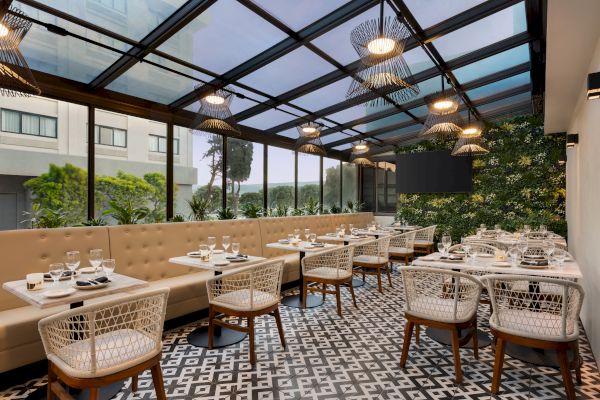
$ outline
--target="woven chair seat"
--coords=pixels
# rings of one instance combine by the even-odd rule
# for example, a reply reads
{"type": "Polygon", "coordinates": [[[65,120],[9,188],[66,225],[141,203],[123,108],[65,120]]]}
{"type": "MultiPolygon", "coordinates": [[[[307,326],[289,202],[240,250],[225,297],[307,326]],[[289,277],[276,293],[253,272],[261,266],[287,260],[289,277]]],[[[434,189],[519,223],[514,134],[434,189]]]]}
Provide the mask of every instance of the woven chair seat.
{"type": "Polygon", "coordinates": [[[279,301],[279,297],[273,293],[269,293],[255,289],[251,290],[247,288],[225,293],[215,297],[211,300],[211,304],[239,311],[246,311],[259,310],[277,304],[279,301]]]}
{"type": "Polygon", "coordinates": [[[434,244],[434,242],[432,241],[425,240],[421,240],[415,239],[414,244],[414,245],[419,246],[430,246],[434,244]]]}
{"type": "Polygon", "coordinates": [[[381,264],[385,264],[389,261],[387,257],[383,257],[371,255],[358,255],[353,258],[354,263],[367,264],[374,264],[372,265],[381,264]]]}
{"type": "Polygon", "coordinates": [[[562,317],[560,313],[539,312],[522,309],[520,310],[510,309],[494,313],[490,320],[490,325],[493,329],[514,335],[530,337],[536,339],[558,341],[570,341],[578,338],[578,327],[574,320],[566,319],[566,332],[570,333],[563,337],[562,327],[562,317]]]}
{"type": "Polygon", "coordinates": [[[312,269],[304,273],[305,276],[310,277],[329,279],[340,279],[349,278],[352,276],[352,272],[347,270],[339,269],[331,267],[317,267],[319,268],[312,269]]]}
{"type": "Polygon", "coordinates": [[[96,356],[96,365],[98,370],[102,370],[101,374],[91,373],[92,367],[91,345],[89,339],[77,341],[60,349],[56,354],[49,354],[48,359],[70,375],[75,377],[86,378],[96,377],[110,374],[114,368],[121,371],[153,357],[160,352],[161,348],[156,346],[156,341],[138,330],[128,329],[121,329],[95,336],[96,356]]]}
{"type": "Polygon", "coordinates": [[[410,306],[405,312],[417,317],[444,322],[453,323],[457,323],[467,321],[471,319],[477,310],[471,303],[465,302],[456,302],[456,319],[452,318],[455,302],[451,292],[447,298],[425,296],[419,296],[410,301],[410,306]]]}
{"type": "Polygon", "coordinates": [[[413,252],[413,250],[405,247],[389,247],[389,251],[390,255],[399,255],[412,254],[413,252]]]}

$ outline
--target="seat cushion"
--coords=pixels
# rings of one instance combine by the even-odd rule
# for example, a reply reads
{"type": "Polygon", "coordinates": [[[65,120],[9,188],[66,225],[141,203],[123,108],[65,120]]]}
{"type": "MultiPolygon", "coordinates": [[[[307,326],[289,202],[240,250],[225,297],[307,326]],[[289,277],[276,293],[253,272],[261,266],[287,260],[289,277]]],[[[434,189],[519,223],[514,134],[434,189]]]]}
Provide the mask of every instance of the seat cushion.
{"type": "Polygon", "coordinates": [[[375,265],[380,264],[384,264],[388,263],[388,258],[366,255],[365,255],[354,256],[353,261],[354,263],[367,264],[371,264],[375,265]]]}
{"type": "Polygon", "coordinates": [[[240,289],[223,294],[214,298],[212,302],[213,305],[219,306],[238,311],[255,311],[275,305],[279,302],[279,298],[273,294],[258,290],[240,289]]]}
{"type": "Polygon", "coordinates": [[[402,255],[413,254],[413,250],[405,247],[389,247],[389,254],[392,255],[402,255]]]}
{"type": "Polygon", "coordinates": [[[527,337],[537,339],[557,341],[569,341],[578,338],[578,325],[573,321],[567,319],[566,336],[562,336],[561,323],[562,319],[560,314],[553,314],[546,312],[537,312],[524,309],[510,309],[508,310],[503,310],[493,314],[490,320],[490,326],[497,330],[518,336],[527,337]]]}
{"type": "Polygon", "coordinates": [[[91,343],[89,339],[77,341],[62,348],[55,354],[51,354],[47,357],[60,368],[72,376],[82,378],[107,375],[115,371],[129,368],[160,353],[161,347],[157,346],[154,340],[141,331],[130,329],[120,329],[100,335],[95,337],[95,353],[96,361],[95,370],[92,361],[91,343]]]}
{"type": "Polygon", "coordinates": [[[421,295],[411,300],[407,305],[406,313],[422,318],[444,322],[453,323],[464,322],[470,320],[477,310],[477,303],[463,302],[457,302],[456,317],[454,314],[454,299],[429,296],[423,296],[421,295]]]}
{"type": "Polygon", "coordinates": [[[428,246],[433,246],[434,243],[432,241],[422,240],[415,240],[414,243],[415,246],[423,246],[421,247],[428,246]]]}
{"type": "Polygon", "coordinates": [[[305,277],[311,277],[327,279],[346,279],[352,277],[352,272],[350,271],[340,270],[336,268],[328,267],[319,267],[305,272],[305,277]]]}

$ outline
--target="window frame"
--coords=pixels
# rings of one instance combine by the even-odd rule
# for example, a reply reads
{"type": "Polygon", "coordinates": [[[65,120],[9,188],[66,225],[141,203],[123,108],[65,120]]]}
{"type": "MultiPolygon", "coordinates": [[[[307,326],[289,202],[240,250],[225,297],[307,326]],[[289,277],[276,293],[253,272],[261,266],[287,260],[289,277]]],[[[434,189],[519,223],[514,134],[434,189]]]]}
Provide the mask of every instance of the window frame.
{"type": "MultiPolygon", "coordinates": [[[[158,150],[151,150],[149,145],[149,147],[148,151],[152,153],[167,154],[167,137],[165,136],[160,135],[156,134],[148,134],[149,139],[154,138],[158,138],[157,147],[158,150]],[[160,139],[164,139],[165,143],[165,151],[160,151],[160,139]]],[[[179,156],[180,154],[180,142],[179,138],[174,137],[173,140],[173,147],[174,151],[173,154],[179,156]]]]}
{"type": "Polygon", "coordinates": [[[114,147],[128,149],[128,130],[124,129],[116,128],[104,125],[96,124],[94,126],[94,144],[98,145],[114,147]],[[102,128],[111,130],[112,144],[101,143],[101,136],[100,131],[102,128]],[[125,133],[125,145],[123,146],[118,145],[114,144],[115,142],[115,130],[121,131],[125,133]]]}
{"type": "Polygon", "coordinates": [[[36,137],[52,139],[58,139],[58,118],[41,114],[26,112],[5,108],[0,108],[0,128],[2,132],[17,134],[36,137]],[[41,122],[43,118],[54,120],[54,124],[55,128],[54,132],[54,136],[50,136],[39,134],[41,133],[36,134],[23,132],[23,120],[22,122],[23,115],[33,116],[38,118],[38,132],[41,132],[41,122]],[[18,132],[5,130],[2,129],[3,115],[4,111],[17,113],[19,117],[19,125],[18,132]]]}

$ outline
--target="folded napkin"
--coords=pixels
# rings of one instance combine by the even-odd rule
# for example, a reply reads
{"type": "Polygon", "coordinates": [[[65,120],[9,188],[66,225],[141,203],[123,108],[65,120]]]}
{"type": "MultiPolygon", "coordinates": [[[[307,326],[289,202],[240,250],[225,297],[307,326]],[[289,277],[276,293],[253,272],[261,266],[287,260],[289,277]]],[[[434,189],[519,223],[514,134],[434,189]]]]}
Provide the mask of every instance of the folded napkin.
{"type": "Polygon", "coordinates": [[[323,243],[315,242],[310,245],[313,247],[325,247],[325,244],[323,243]]]}
{"type": "Polygon", "coordinates": [[[108,278],[103,276],[104,277],[100,277],[86,281],[76,281],[76,285],[79,286],[90,286],[99,284],[103,284],[109,282],[108,278]]]}
{"type": "Polygon", "coordinates": [[[441,256],[440,259],[443,260],[445,259],[450,260],[463,260],[464,258],[463,256],[455,255],[452,255],[448,256],[441,256]]]}
{"type": "Polygon", "coordinates": [[[526,259],[521,262],[522,265],[539,266],[547,266],[548,264],[548,260],[544,259],[537,260],[531,259],[526,259]]]}
{"type": "Polygon", "coordinates": [[[244,260],[248,259],[248,256],[246,255],[239,254],[236,256],[227,256],[226,258],[227,260],[231,260],[244,259],[244,260]]]}

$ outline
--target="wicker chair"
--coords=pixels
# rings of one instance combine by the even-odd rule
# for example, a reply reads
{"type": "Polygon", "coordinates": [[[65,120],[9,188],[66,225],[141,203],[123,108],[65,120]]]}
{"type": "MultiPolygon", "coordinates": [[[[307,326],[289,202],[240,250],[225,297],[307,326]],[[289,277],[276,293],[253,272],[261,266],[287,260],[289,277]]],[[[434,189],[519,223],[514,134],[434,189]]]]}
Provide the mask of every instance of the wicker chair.
{"type": "Polygon", "coordinates": [[[281,343],[285,349],[286,345],[279,310],[280,295],[283,266],[283,260],[264,262],[217,276],[207,281],[207,289],[209,304],[209,332],[208,347],[212,350],[214,337],[214,326],[218,325],[239,331],[248,333],[250,354],[249,359],[252,365],[256,364],[255,345],[254,318],[261,315],[270,314],[275,318],[281,343]],[[236,324],[230,324],[217,317],[217,314],[247,319],[247,327],[236,324]]]}
{"type": "Polygon", "coordinates": [[[405,307],[405,317],[407,321],[404,337],[400,367],[405,368],[413,330],[415,326],[423,325],[451,331],[456,381],[459,385],[462,381],[462,375],[460,355],[460,347],[472,339],[474,356],[478,360],[477,325],[477,311],[482,285],[477,279],[469,275],[458,272],[426,267],[409,267],[401,269],[403,278],[406,302],[405,307]],[[469,330],[465,336],[458,333],[462,330],[469,330]],[[450,287],[445,283],[449,280],[454,284],[450,287]]]}
{"type": "MultiPolygon", "coordinates": [[[[479,254],[485,254],[494,255],[498,249],[490,245],[484,243],[474,242],[468,242],[469,247],[470,246],[471,250],[476,252],[479,254]]],[[[450,253],[455,252],[459,252],[464,251],[464,244],[457,244],[450,247],[449,250],[450,253]]]]}
{"type": "Polygon", "coordinates": [[[539,349],[553,350],[557,352],[560,368],[568,400],[575,399],[575,392],[570,371],[571,367],[575,367],[577,383],[581,383],[578,340],[579,334],[578,318],[584,295],[582,287],[576,283],[558,279],[517,275],[489,275],[482,278],[488,289],[491,298],[493,311],[490,320],[490,329],[496,340],[495,360],[491,392],[495,395],[499,390],[506,342],[539,349]],[[531,288],[526,295],[521,291],[514,291],[513,286],[523,284],[531,288]],[[573,362],[569,363],[567,350],[573,350],[575,355],[573,362]]]}
{"type": "Polygon", "coordinates": [[[508,251],[509,247],[505,244],[501,242],[496,240],[486,239],[478,239],[475,238],[466,240],[470,243],[472,243],[485,244],[494,247],[499,250],[508,251]]]}
{"type": "Polygon", "coordinates": [[[307,291],[323,293],[323,300],[325,300],[326,294],[336,294],[337,314],[342,317],[340,286],[344,286],[349,287],[354,306],[357,307],[352,281],[352,262],[354,251],[354,246],[345,246],[330,250],[309,255],[302,259],[303,279],[302,286],[304,303],[302,307],[306,307],[307,291]],[[335,286],[335,291],[328,290],[326,285],[331,285],[335,286]],[[310,283],[316,283],[317,286],[309,286],[310,283]],[[318,284],[322,284],[322,288],[318,287],[318,284]]]}
{"type": "Polygon", "coordinates": [[[391,239],[391,234],[368,242],[355,245],[353,263],[356,272],[362,273],[363,282],[366,275],[376,275],[378,280],[378,290],[383,293],[381,278],[381,273],[382,269],[386,270],[390,287],[392,287],[391,273],[389,259],[389,247],[391,239]]]}
{"type": "Polygon", "coordinates": [[[416,231],[410,231],[408,232],[392,236],[390,241],[389,250],[389,255],[390,261],[404,261],[404,265],[408,265],[410,260],[414,259],[414,243],[416,231]]]}
{"type": "Polygon", "coordinates": [[[415,231],[414,252],[418,254],[431,254],[434,250],[434,239],[435,231],[438,225],[433,225],[425,228],[419,229],[415,231]]]}
{"type": "Polygon", "coordinates": [[[169,289],[165,288],[71,309],[43,319],[39,323],[39,330],[48,360],[48,398],[72,399],[60,382],[77,389],[89,389],[89,399],[97,399],[99,388],[132,377],[132,390],[137,392],[137,377],[143,371],[151,369],[157,399],[166,399],[161,367],[160,366],[163,326],[169,289]]]}

